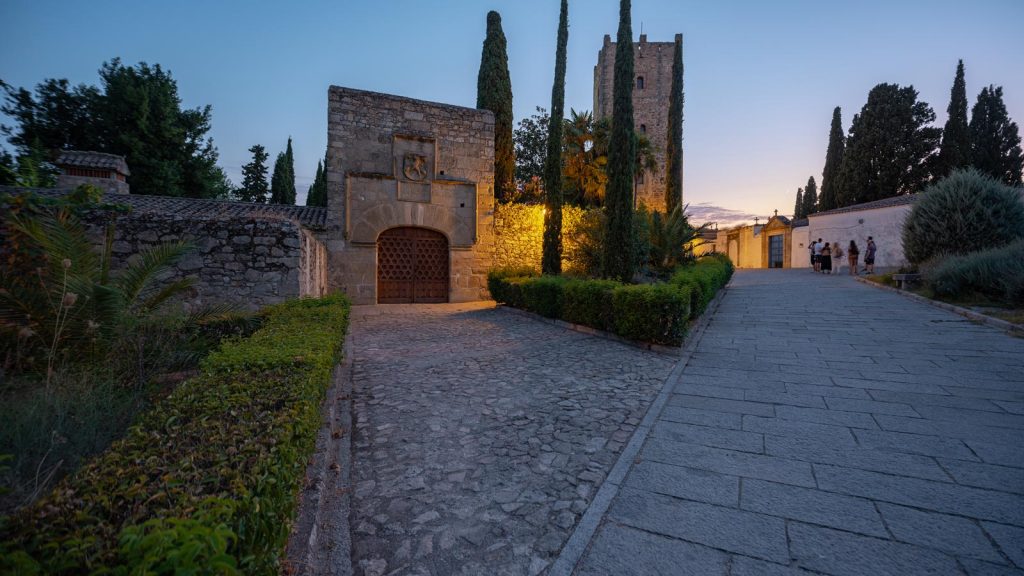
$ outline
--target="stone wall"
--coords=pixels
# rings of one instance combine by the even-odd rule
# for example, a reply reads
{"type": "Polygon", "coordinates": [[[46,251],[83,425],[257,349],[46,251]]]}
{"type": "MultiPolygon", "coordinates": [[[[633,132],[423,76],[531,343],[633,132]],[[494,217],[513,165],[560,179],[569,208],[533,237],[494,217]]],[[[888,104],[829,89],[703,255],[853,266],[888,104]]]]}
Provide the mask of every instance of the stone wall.
{"type": "Polygon", "coordinates": [[[119,194],[130,194],[130,185],[125,181],[114,178],[105,178],[59,174],[57,177],[57,187],[73,189],[83,184],[95,186],[106,193],[119,194]]]}
{"type": "MultiPolygon", "coordinates": [[[[530,267],[540,271],[541,266],[545,207],[541,205],[503,204],[495,209],[495,267],[530,267]]],[[[600,226],[601,209],[586,210],[572,206],[564,206],[563,211],[563,252],[562,265],[564,273],[582,275],[592,272],[592,256],[588,257],[588,240],[592,240],[592,228],[600,226]]]]}
{"type": "Polygon", "coordinates": [[[328,287],[344,290],[358,305],[377,302],[377,237],[388,228],[411,226],[433,229],[447,236],[450,248],[450,302],[487,299],[486,274],[493,264],[494,251],[493,230],[493,146],[494,120],[492,112],[334,86],[329,89],[327,174],[328,188],[327,234],[328,287]],[[415,165],[407,164],[408,158],[419,158],[415,165]]]}
{"type": "MultiPolygon", "coordinates": [[[[128,215],[116,217],[115,236],[112,248],[114,269],[121,268],[143,250],[168,242],[184,240],[194,243],[195,249],[178,262],[173,276],[193,278],[195,283],[186,299],[186,304],[193,308],[217,302],[230,302],[247,309],[253,309],[302,295],[322,295],[323,291],[312,279],[324,276],[322,252],[322,244],[293,222],[286,220],[256,219],[205,219],[180,218],[173,215],[128,215]]],[[[93,233],[100,236],[102,228],[98,223],[92,226],[93,233]]]]}
{"type": "MultiPolygon", "coordinates": [[[[674,42],[647,42],[647,35],[641,34],[640,41],[633,44],[635,75],[643,78],[643,89],[639,88],[635,78],[633,95],[634,123],[637,133],[645,135],[650,141],[659,167],[652,173],[647,173],[637,188],[638,201],[651,209],[665,211],[665,151],[668,135],[668,117],[675,43],[682,43],[682,34],[677,34],[674,42]]],[[[616,42],[612,42],[610,35],[605,35],[603,45],[599,52],[597,64],[594,69],[594,119],[610,117],[612,113],[616,42]]],[[[684,169],[680,165],[680,179],[684,169]]]]}
{"type": "Polygon", "coordinates": [[[877,248],[875,264],[875,270],[895,270],[907,264],[902,247],[902,233],[904,221],[913,204],[904,204],[896,206],[864,210],[855,210],[817,215],[813,214],[809,216],[809,237],[813,239],[821,238],[826,242],[840,242],[846,252],[850,240],[855,240],[860,251],[860,262],[863,263],[868,235],[873,237],[877,248]]]}

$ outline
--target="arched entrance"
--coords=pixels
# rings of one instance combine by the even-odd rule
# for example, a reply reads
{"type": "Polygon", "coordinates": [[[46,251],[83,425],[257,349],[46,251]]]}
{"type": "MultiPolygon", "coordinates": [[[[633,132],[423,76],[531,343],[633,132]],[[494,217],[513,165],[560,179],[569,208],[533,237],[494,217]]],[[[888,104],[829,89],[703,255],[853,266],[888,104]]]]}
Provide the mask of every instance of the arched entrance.
{"type": "Polygon", "coordinates": [[[380,234],[377,243],[377,303],[431,303],[448,302],[449,284],[449,247],[447,238],[441,233],[428,229],[412,227],[391,228],[380,234]]]}

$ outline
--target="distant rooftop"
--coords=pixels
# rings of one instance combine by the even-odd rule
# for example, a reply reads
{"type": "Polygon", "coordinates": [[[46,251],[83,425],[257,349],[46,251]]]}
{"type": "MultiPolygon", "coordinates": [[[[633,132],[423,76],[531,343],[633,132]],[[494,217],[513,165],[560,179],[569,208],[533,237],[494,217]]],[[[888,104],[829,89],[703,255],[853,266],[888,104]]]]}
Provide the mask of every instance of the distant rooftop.
{"type": "MultiPolygon", "coordinates": [[[[129,205],[133,214],[154,214],[171,215],[186,218],[208,220],[240,219],[251,218],[277,220],[290,220],[312,229],[324,229],[326,225],[326,209],[320,207],[262,204],[220,200],[159,196],[127,194],[103,194],[103,202],[129,205]]],[[[28,191],[44,196],[56,198],[70,193],[73,189],[45,188],[31,188],[0,186],[0,194],[5,193],[17,194],[28,191]]]]}
{"type": "Polygon", "coordinates": [[[834,214],[867,210],[884,208],[911,204],[915,202],[920,194],[907,194],[849,206],[812,214],[808,215],[811,217],[834,214]]]}
{"type": "Polygon", "coordinates": [[[57,166],[70,166],[88,168],[111,169],[125,176],[129,176],[130,174],[127,164],[123,156],[91,151],[63,151],[56,160],[57,166]]]}

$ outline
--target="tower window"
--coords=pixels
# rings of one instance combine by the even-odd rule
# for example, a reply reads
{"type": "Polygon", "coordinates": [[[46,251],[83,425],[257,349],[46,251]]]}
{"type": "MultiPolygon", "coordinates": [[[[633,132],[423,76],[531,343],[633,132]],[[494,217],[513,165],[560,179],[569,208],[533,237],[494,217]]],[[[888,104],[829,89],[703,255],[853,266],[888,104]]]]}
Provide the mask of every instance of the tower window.
{"type": "Polygon", "coordinates": [[[639,185],[643,185],[645,180],[644,175],[644,171],[640,170],[637,175],[637,184],[639,185]]]}
{"type": "Polygon", "coordinates": [[[647,129],[645,124],[641,124],[640,127],[640,132],[646,134],[647,130],[647,129]]]}
{"type": "Polygon", "coordinates": [[[644,89],[644,77],[642,76],[638,76],[636,80],[636,88],[642,90],[644,89]]]}

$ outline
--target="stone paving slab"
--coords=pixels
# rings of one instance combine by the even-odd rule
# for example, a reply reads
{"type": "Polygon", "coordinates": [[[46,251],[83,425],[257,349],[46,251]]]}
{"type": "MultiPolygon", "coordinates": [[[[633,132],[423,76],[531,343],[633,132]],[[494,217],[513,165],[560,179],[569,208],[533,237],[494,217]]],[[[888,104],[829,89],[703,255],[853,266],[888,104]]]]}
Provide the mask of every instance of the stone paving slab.
{"type": "MultiPolygon", "coordinates": [[[[352,321],[354,436],[352,524],[353,560],[355,574],[490,574],[535,575],[545,570],[564,544],[672,370],[677,358],[591,336],[488,305],[355,306],[352,321]]],[[[724,562],[724,554],[701,552],[701,562],[724,562]]]]}
{"type": "Polygon", "coordinates": [[[576,570],[575,574],[872,575],[954,574],[969,575],[1024,575],[1024,340],[944,311],[841,277],[821,276],[806,270],[739,271],[673,386],[674,393],[660,414],[576,570]]]}

